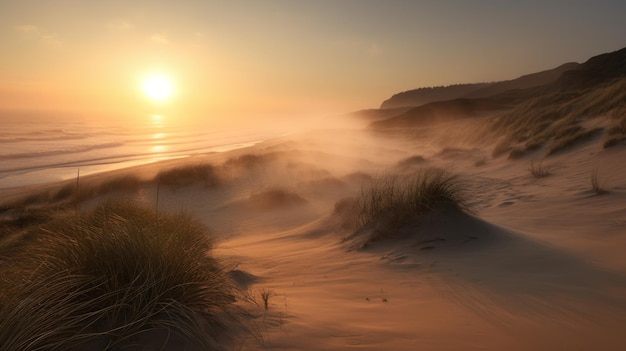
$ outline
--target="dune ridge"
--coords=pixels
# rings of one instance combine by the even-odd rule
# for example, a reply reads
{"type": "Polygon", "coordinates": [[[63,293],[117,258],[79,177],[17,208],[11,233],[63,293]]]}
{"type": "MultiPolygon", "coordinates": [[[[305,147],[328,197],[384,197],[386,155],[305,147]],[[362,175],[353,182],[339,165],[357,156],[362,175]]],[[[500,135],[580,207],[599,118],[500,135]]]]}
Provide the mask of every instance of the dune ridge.
{"type": "MultiPolygon", "coordinates": [[[[120,325],[121,311],[81,329],[76,321],[94,316],[81,308],[100,313],[118,305],[95,298],[80,299],[78,319],[61,325],[63,337],[39,342],[65,346],[62,340],[91,342],[86,346],[101,350],[103,345],[156,350],[177,350],[182,347],[222,350],[382,350],[554,350],[558,349],[621,350],[626,343],[626,259],[622,252],[626,244],[626,169],[624,78],[614,77],[567,92],[537,89],[519,91],[521,103],[484,115],[407,124],[399,128],[352,127],[309,131],[270,140],[246,148],[130,168],[49,185],[0,190],[0,261],[9,273],[0,280],[0,323],[32,321],[24,311],[36,310],[37,295],[65,309],[64,299],[45,287],[36,295],[29,283],[50,284],[39,272],[37,255],[49,255],[50,270],[79,246],[88,244],[92,267],[116,271],[134,259],[117,258],[116,245],[130,241],[131,254],[149,262],[130,266],[129,279],[102,280],[106,284],[125,281],[131,288],[163,287],[179,294],[167,300],[177,307],[166,319],[149,307],[120,325]],[[178,272],[196,272],[202,279],[183,274],[171,290],[165,285],[144,281],[144,269],[155,276],[178,277],[178,272]],[[160,251],[173,244],[173,265],[147,254],[160,251]],[[206,290],[205,275],[219,280],[222,293],[206,290]],[[107,213],[107,206],[118,206],[118,210],[92,224],[81,222],[107,213]],[[145,328],[118,335],[117,331],[137,325],[129,321],[143,321],[145,328]],[[132,233],[139,230],[138,244],[127,236],[128,222],[132,233]],[[91,228],[85,244],[79,236],[85,228],[91,228]],[[115,205],[120,201],[132,201],[137,207],[115,205]],[[187,284],[200,290],[188,295],[187,284]],[[148,241],[150,250],[140,248],[148,241]]],[[[102,296],[142,301],[133,291],[114,289],[102,296]]],[[[3,328],[0,337],[19,339],[12,328],[3,328]]],[[[376,119],[397,118],[396,111],[390,115],[374,113],[376,119]]],[[[11,350],[29,350],[15,343],[11,350]]]]}

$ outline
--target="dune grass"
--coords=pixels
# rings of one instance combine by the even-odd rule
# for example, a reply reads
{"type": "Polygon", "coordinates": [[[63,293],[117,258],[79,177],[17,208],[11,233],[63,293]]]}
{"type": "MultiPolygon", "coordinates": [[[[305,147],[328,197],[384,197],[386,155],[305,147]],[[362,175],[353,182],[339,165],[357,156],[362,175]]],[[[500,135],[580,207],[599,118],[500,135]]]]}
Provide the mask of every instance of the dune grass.
{"type": "Polygon", "coordinates": [[[367,239],[367,243],[395,236],[401,227],[418,224],[425,214],[440,209],[453,208],[463,210],[467,209],[457,177],[443,170],[432,168],[425,168],[409,176],[400,176],[386,175],[375,178],[367,185],[363,187],[357,197],[349,205],[344,202],[336,205],[336,212],[343,213],[346,226],[356,232],[365,228],[373,229],[367,239]]]}
{"type": "MultiPolygon", "coordinates": [[[[505,137],[494,148],[492,157],[497,157],[511,150],[515,153],[512,158],[518,157],[529,151],[537,149],[544,145],[548,145],[547,156],[584,141],[594,135],[600,130],[596,129],[589,130],[583,127],[583,122],[597,117],[618,114],[626,108],[626,78],[622,78],[592,89],[563,93],[555,93],[538,97],[521,104],[496,119],[492,127],[492,131],[496,137],[505,137]]],[[[606,143],[610,146],[616,144],[618,137],[611,137],[606,143]]]]}
{"type": "Polygon", "coordinates": [[[559,138],[556,138],[549,147],[546,154],[548,156],[554,154],[563,150],[571,147],[581,142],[588,140],[601,132],[603,130],[600,128],[588,129],[590,130],[583,129],[577,130],[559,138]]]}
{"type": "Polygon", "coordinates": [[[413,155],[413,156],[400,160],[397,164],[398,167],[408,167],[425,164],[424,163],[428,161],[421,155],[413,155]]]}
{"type": "Polygon", "coordinates": [[[131,203],[111,202],[89,213],[49,222],[32,229],[32,242],[12,257],[17,263],[3,278],[0,308],[0,344],[3,350],[120,350],[135,343],[145,334],[156,340],[165,335],[172,336],[161,340],[166,347],[169,340],[183,340],[188,350],[218,350],[220,343],[228,338],[228,328],[232,315],[228,312],[239,293],[228,277],[227,268],[208,254],[212,247],[212,241],[203,228],[187,216],[159,214],[131,203]]]}
{"type": "Polygon", "coordinates": [[[154,180],[163,185],[174,187],[181,187],[200,182],[209,187],[217,186],[221,183],[221,179],[217,170],[212,164],[191,164],[164,170],[159,172],[154,180]]]}
{"type": "Polygon", "coordinates": [[[602,148],[608,148],[617,145],[626,141],[626,107],[621,111],[617,111],[616,115],[618,116],[614,121],[607,131],[607,136],[602,148]]]}
{"type": "MultiPolygon", "coordinates": [[[[135,193],[151,182],[131,173],[127,173],[101,180],[91,179],[69,180],[59,187],[32,193],[22,198],[2,205],[8,208],[15,208],[38,204],[61,203],[71,203],[75,204],[90,200],[101,196],[118,192],[135,193]]],[[[178,188],[201,182],[208,187],[218,186],[223,182],[218,169],[210,164],[191,164],[160,171],[152,181],[167,186],[178,188]]]]}
{"type": "Polygon", "coordinates": [[[79,179],[68,181],[65,185],[58,189],[50,192],[46,200],[51,201],[60,201],[67,200],[75,202],[85,201],[95,197],[116,191],[136,192],[144,182],[138,176],[130,174],[124,174],[102,181],[95,181],[79,182],[79,179]]]}
{"type": "Polygon", "coordinates": [[[591,187],[594,193],[598,195],[599,195],[603,194],[607,192],[604,186],[604,183],[602,179],[598,174],[598,169],[594,168],[591,173],[590,177],[590,181],[591,187]]]}
{"type": "Polygon", "coordinates": [[[541,162],[536,163],[532,160],[530,166],[529,170],[531,174],[534,178],[542,178],[550,175],[550,172],[548,167],[543,165],[541,162]]]}
{"type": "Polygon", "coordinates": [[[235,173],[240,173],[242,170],[247,172],[259,169],[266,165],[279,159],[281,155],[285,154],[285,152],[275,151],[261,154],[246,154],[230,158],[226,161],[222,165],[225,169],[235,173]]]}
{"type": "Polygon", "coordinates": [[[61,186],[31,193],[25,197],[17,199],[8,203],[3,203],[3,207],[10,208],[15,208],[26,207],[32,205],[46,205],[52,203],[77,203],[89,200],[99,196],[105,195],[119,191],[131,193],[137,192],[146,182],[136,175],[130,174],[124,174],[103,180],[92,180],[86,181],[68,180],[61,186]]]}
{"type": "Polygon", "coordinates": [[[275,188],[271,188],[264,191],[252,194],[248,200],[249,204],[255,207],[268,209],[285,207],[286,206],[298,206],[307,202],[306,200],[296,193],[282,188],[277,187],[275,188]]]}

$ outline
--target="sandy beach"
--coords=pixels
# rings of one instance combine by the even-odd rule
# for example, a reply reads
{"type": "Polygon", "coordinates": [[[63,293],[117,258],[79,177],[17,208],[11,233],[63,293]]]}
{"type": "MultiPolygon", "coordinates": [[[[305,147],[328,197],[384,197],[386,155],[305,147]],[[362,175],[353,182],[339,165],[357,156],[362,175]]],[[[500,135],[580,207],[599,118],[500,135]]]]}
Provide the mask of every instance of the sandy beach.
{"type": "MultiPolygon", "coordinates": [[[[364,129],[319,130],[277,139],[238,150],[159,163],[85,177],[80,182],[81,188],[129,174],[146,181],[132,190],[113,189],[80,202],[78,212],[87,212],[101,202],[117,198],[132,199],[160,212],[186,212],[206,226],[216,241],[215,256],[236,264],[235,277],[252,300],[241,304],[250,313],[248,321],[257,333],[237,336],[229,349],[306,350],[416,350],[553,350],[557,349],[618,350],[626,343],[623,328],[626,322],[626,260],[622,248],[626,246],[624,232],[626,213],[625,146],[602,149],[602,135],[559,154],[541,160],[541,150],[517,160],[491,156],[492,147],[461,141],[453,145],[443,145],[438,138],[416,139],[364,129]],[[354,196],[375,177],[384,174],[411,174],[428,167],[443,168],[457,175],[469,211],[442,210],[428,215],[398,238],[383,240],[363,248],[354,248],[336,210],[341,200],[354,196]],[[196,180],[169,185],[146,182],[162,171],[191,165],[210,165],[220,180],[214,184],[196,180]],[[595,169],[606,193],[594,193],[589,179],[595,169]],[[535,178],[529,169],[540,162],[550,175],[535,178]],[[265,292],[270,297],[265,311],[261,295],[265,292]]],[[[58,184],[2,191],[6,203],[22,198],[24,193],[52,191],[58,184]]],[[[459,121],[432,127],[444,131],[468,127],[459,121]]],[[[12,212],[5,210],[4,219],[12,212]]]]}
{"type": "Polygon", "coordinates": [[[4,1],[0,7],[2,50],[0,57],[0,351],[321,351],[325,350],[466,351],[626,350],[626,50],[624,43],[626,2],[596,0],[575,6],[565,2],[421,1],[108,1],[4,1]]]}

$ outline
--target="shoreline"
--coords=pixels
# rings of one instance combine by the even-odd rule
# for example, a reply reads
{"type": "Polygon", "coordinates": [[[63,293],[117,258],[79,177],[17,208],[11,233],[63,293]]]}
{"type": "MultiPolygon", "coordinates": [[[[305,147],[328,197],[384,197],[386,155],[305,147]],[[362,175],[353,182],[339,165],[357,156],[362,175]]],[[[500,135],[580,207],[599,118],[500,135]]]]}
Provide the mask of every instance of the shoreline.
{"type": "MultiPolygon", "coordinates": [[[[94,174],[81,179],[81,190],[100,189],[102,184],[118,184],[116,188],[80,202],[80,212],[88,215],[96,205],[117,199],[136,201],[148,209],[167,214],[185,213],[206,227],[215,245],[215,257],[237,266],[233,273],[252,300],[246,319],[263,336],[259,339],[241,339],[232,349],[260,349],[343,350],[358,344],[364,350],[380,350],[381,345],[397,350],[413,350],[416,344],[439,350],[550,350],[562,348],[608,349],[626,342],[620,327],[626,322],[626,299],[618,293],[625,290],[626,262],[621,249],[626,243],[621,218],[626,218],[626,184],[623,179],[625,146],[603,149],[601,136],[540,160],[551,174],[537,179],[527,167],[541,151],[517,160],[491,156],[491,148],[467,145],[422,147],[427,140],[403,139],[371,134],[364,130],[330,132],[326,130],[290,135],[223,152],[208,153],[94,174]],[[417,227],[405,226],[403,235],[360,249],[349,249],[348,234],[336,215],[344,202],[357,194],[383,171],[396,175],[413,175],[425,168],[448,169],[458,175],[473,213],[435,213],[417,227]],[[599,167],[599,175],[607,192],[601,195],[592,192],[588,174],[599,167]],[[173,183],[156,181],[161,171],[174,173],[173,183]],[[114,183],[128,175],[139,182],[114,183]],[[205,170],[204,179],[187,170],[205,170]],[[264,309],[262,293],[266,293],[268,309],[264,309]]],[[[72,180],[0,190],[4,200],[37,192],[48,194],[31,208],[55,206],[54,195],[72,180]]],[[[76,216],[74,207],[65,207],[70,217],[76,216]]],[[[6,211],[5,218],[18,212],[6,211]]]]}
{"type": "Polygon", "coordinates": [[[247,148],[262,143],[273,138],[266,139],[214,146],[200,149],[193,150],[193,153],[182,153],[178,152],[174,155],[161,154],[148,157],[144,157],[116,162],[93,163],[82,165],[72,165],[73,161],[68,164],[49,167],[33,168],[17,171],[8,171],[9,174],[0,179],[0,191],[24,187],[51,184],[64,181],[75,178],[79,170],[80,172],[80,177],[122,170],[127,170],[135,167],[179,159],[183,159],[215,153],[223,153],[239,149],[247,148]]]}

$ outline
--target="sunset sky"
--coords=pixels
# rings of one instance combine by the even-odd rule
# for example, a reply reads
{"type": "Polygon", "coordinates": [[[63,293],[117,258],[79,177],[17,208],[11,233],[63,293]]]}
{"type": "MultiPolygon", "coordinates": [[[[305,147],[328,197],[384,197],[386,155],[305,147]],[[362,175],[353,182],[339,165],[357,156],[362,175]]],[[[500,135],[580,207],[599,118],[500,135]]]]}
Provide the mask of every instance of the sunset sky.
{"type": "Polygon", "coordinates": [[[394,93],[419,87],[511,79],[523,74],[551,68],[569,61],[582,62],[594,55],[626,47],[626,1],[346,1],[145,1],[19,0],[0,3],[0,44],[0,110],[19,110],[66,111],[92,115],[125,116],[144,114],[158,109],[170,114],[208,118],[239,116],[291,115],[301,113],[335,113],[375,107],[394,93]],[[142,89],[143,81],[156,75],[165,76],[171,83],[172,96],[166,101],[152,101],[142,89]]]}

